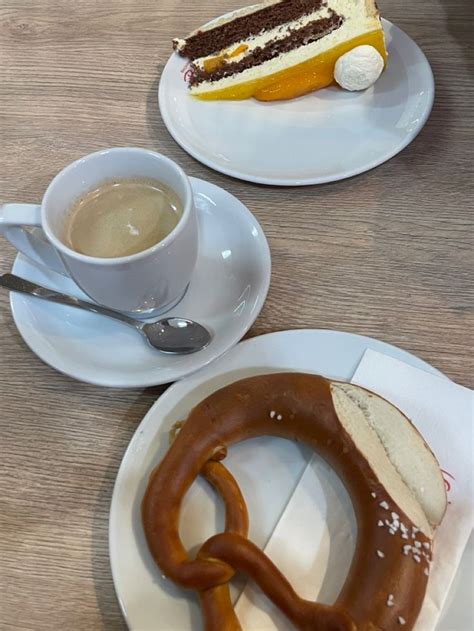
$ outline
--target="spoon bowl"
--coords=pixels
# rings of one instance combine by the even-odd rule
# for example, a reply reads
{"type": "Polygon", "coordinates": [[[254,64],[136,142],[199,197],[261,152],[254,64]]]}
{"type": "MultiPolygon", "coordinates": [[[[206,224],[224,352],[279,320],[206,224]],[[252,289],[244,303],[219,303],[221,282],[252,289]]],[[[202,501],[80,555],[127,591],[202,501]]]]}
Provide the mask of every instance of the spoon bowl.
{"type": "Polygon", "coordinates": [[[141,330],[150,344],[164,353],[175,354],[189,354],[202,349],[208,346],[211,340],[211,336],[209,332],[205,327],[194,321],[187,319],[175,317],[163,319],[157,322],[144,324],[141,330]]]}

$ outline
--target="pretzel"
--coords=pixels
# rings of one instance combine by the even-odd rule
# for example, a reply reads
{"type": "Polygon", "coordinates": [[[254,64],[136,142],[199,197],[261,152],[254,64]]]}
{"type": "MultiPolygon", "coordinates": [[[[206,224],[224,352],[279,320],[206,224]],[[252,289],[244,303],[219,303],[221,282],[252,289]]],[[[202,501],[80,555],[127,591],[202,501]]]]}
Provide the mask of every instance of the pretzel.
{"type": "Polygon", "coordinates": [[[151,554],[165,576],[180,586],[198,591],[206,631],[237,631],[241,629],[229,597],[229,582],[237,570],[246,573],[299,630],[350,631],[412,629],[423,602],[429,575],[434,532],[446,509],[445,486],[436,460],[416,430],[401,412],[376,395],[353,385],[332,382],[320,376],[292,373],[281,373],[255,377],[236,382],[214,393],[193,409],[161,463],[152,473],[142,503],[143,527],[151,554]],[[355,553],[347,579],[334,605],[323,605],[300,598],[272,561],[247,538],[248,520],[244,499],[234,478],[221,463],[229,445],[263,435],[272,435],[305,443],[327,460],[343,481],[353,503],[358,529],[355,553]],[[226,511],[225,532],[212,537],[203,544],[194,560],[189,558],[181,542],[178,529],[181,501],[198,474],[204,475],[224,500],[226,511]],[[410,449],[396,448],[400,436],[410,440],[410,449]]]}

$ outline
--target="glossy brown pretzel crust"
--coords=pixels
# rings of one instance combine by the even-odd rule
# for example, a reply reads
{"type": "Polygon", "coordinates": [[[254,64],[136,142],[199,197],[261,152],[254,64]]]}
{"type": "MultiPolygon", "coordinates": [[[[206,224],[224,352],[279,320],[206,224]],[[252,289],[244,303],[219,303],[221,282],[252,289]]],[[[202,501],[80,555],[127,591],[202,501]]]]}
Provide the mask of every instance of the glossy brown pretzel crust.
{"type": "Polygon", "coordinates": [[[389,495],[339,420],[334,408],[329,381],[319,376],[293,373],[281,373],[254,377],[236,382],[214,393],[193,409],[162,462],[152,473],[142,504],[143,525],[150,552],[164,574],[180,586],[196,590],[200,596],[206,631],[236,631],[241,629],[229,597],[229,581],[237,570],[248,574],[297,627],[303,630],[336,631],[411,629],[419,613],[426,589],[432,541],[422,534],[389,495]],[[349,492],[355,510],[358,531],[355,553],[347,579],[334,605],[326,606],[299,598],[285,578],[265,554],[247,539],[248,521],[245,503],[235,480],[218,460],[225,456],[227,446],[262,435],[271,435],[304,442],[327,460],[339,475],[349,492]],[[182,499],[198,474],[203,474],[223,498],[226,509],[226,530],[205,542],[194,560],[189,559],[179,537],[179,518],[182,499]],[[401,526],[393,529],[388,525],[395,522],[401,526]]]}

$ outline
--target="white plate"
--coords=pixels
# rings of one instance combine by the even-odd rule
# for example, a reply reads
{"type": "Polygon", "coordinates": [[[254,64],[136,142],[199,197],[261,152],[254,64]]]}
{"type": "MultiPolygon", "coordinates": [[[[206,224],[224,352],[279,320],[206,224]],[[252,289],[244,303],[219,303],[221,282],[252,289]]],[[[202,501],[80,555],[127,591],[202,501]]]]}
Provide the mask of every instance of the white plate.
{"type": "Polygon", "coordinates": [[[431,68],[424,54],[412,39],[390,22],[383,20],[389,57],[387,68],[375,85],[363,92],[352,93],[333,86],[294,100],[269,103],[262,103],[252,99],[244,101],[200,101],[189,96],[183,72],[186,60],[173,53],[163,71],[159,88],[159,106],[164,123],[178,144],[192,156],[211,168],[231,176],[256,183],[294,186],[330,182],[353,176],[373,168],[396,155],[412,141],[423,127],[430,113],[434,97],[434,83],[431,68]]]}
{"type": "MultiPolygon", "coordinates": [[[[240,378],[263,372],[294,370],[321,374],[348,381],[368,347],[433,373],[440,373],[423,361],[397,348],[370,338],[334,331],[302,330],[274,333],[242,342],[209,367],[169,388],[152,407],[138,428],[125,454],[117,477],[112,500],[109,525],[109,550],[115,588],[127,623],[132,631],[159,631],[201,629],[199,606],[191,594],[162,579],[145,543],[140,520],[140,504],[150,472],[163,456],[168,446],[168,431],[174,422],[183,419],[194,405],[217,389],[240,378]]],[[[312,453],[293,442],[265,436],[230,448],[226,464],[236,477],[248,504],[250,519],[250,538],[261,547],[265,546],[312,453]]],[[[223,528],[223,516],[216,506],[215,497],[205,484],[196,482],[185,497],[181,522],[181,533],[187,548],[193,548],[223,528]]],[[[463,629],[453,623],[459,609],[454,601],[441,629],[463,629]]],[[[331,594],[326,594],[326,602],[331,600],[331,594]]],[[[234,598],[239,590],[234,589],[234,598]]]]}
{"type": "MultiPolygon", "coordinates": [[[[213,332],[213,340],[207,348],[192,355],[174,356],[162,354],[148,345],[144,338],[130,327],[104,317],[12,292],[10,302],[15,323],[21,335],[32,351],[53,368],[79,380],[103,386],[120,387],[145,387],[174,381],[205,366],[238,342],[254,322],[264,303],[269,287],[271,268],[270,252],[266,238],[256,219],[242,203],[228,192],[214,185],[191,177],[199,221],[199,250],[197,263],[187,293],[181,302],[166,314],[190,318],[203,323],[213,332]]],[[[12,269],[15,274],[58,290],[88,299],[71,280],[34,264],[19,254],[12,269]]]]}

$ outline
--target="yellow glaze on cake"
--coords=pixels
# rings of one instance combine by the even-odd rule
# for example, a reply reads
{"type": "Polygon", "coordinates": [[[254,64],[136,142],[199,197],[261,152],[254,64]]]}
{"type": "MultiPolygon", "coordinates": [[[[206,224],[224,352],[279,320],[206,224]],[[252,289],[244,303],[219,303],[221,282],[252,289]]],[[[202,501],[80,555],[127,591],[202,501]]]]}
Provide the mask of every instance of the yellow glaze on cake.
{"type": "Polygon", "coordinates": [[[345,53],[360,45],[373,45],[383,57],[386,64],[387,58],[383,30],[379,29],[361,35],[338,45],[304,62],[269,76],[222,89],[195,95],[194,97],[203,100],[242,100],[254,97],[259,100],[264,101],[286,100],[298,97],[329,85],[334,81],[334,67],[338,58],[345,53]]]}

